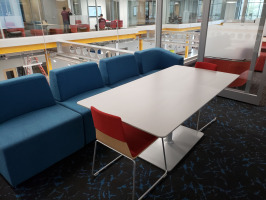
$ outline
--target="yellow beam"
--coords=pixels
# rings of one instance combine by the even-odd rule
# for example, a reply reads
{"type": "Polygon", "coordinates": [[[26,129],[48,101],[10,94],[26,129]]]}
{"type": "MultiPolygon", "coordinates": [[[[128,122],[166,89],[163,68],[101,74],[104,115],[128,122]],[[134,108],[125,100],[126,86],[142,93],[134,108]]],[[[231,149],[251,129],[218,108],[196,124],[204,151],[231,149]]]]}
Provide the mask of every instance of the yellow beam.
{"type": "Polygon", "coordinates": [[[186,31],[199,30],[202,28],[200,27],[192,27],[188,28],[164,28],[161,30],[168,31],[186,31]]]}

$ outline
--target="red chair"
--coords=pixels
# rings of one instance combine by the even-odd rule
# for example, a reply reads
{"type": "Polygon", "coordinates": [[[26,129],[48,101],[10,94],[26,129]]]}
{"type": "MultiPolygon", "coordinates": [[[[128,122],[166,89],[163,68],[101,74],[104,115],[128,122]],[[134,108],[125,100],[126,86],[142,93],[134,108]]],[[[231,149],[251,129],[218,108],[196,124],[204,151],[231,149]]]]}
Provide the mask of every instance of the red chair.
{"type": "Polygon", "coordinates": [[[39,29],[32,29],[30,30],[31,34],[31,35],[36,36],[40,36],[44,35],[44,34],[43,30],[39,29]]]}
{"type": "MultiPolygon", "coordinates": [[[[95,143],[93,159],[92,174],[96,176],[104,169],[121,157],[124,156],[129,159],[133,161],[133,186],[132,199],[134,199],[135,189],[135,178],[136,164],[134,159],[155,141],[158,138],[131,126],[123,122],[120,117],[108,114],[101,111],[92,106],[91,109],[94,124],[96,131],[96,139],[95,143]],[[108,164],[95,173],[94,172],[95,157],[96,153],[97,145],[97,141],[104,145],[112,149],[121,154],[120,156],[119,156],[108,164]]],[[[164,156],[165,168],[165,172],[154,185],[143,194],[140,199],[144,197],[159,181],[167,175],[167,170],[165,154],[164,143],[162,137],[163,152],[164,156]]]]}
{"type": "Polygon", "coordinates": [[[106,23],[104,22],[100,22],[99,24],[99,28],[100,30],[104,30],[106,25],[106,23]]]}
{"type": "MultiPolygon", "coordinates": [[[[204,62],[196,62],[195,68],[205,69],[206,70],[217,71],[217,65],[212,63],[204,62]]],[[[199,125],[200,113],[200,109],[198,112],[198,117],[197,130],[201,131],[207,127],[207,126],[216,121],[217,118],[215,117],[209,122],[201,128],[199,130],[199,125]]]]}
{"type": "Polygon", "coordinates": [[[59,34],[63,34],[63,29],[61,29],[51,28],[50,30],[49,28],[49,33],[50,35],[59,34]]]}
{"type": "Polygon", "coordinates": [[[71,34],[72,33],[77,33],[78,31],[78,25],[70,25],[71,34]]]}
{"type": "Polygon", "coordinates": [[[111,21],[110,28],[112,29],[116,29],[117,27],[117,22],[115,21],[111,21]]]}
{"type": "Polygon", "coordinates": [[[77,28],[79,32],[89,32],[90,30],[90,25],[88,24],[78,24],[77,28]]]}
{"type": "Polygon", "coordinates": [[[123,20],[118,20],[118,28],[122,28],[123,26],[123,20]]]}
{"type": "Polygon", "coordinates": [[[195,68],[207,69],[208,70],[217,71],[217,65],[212,63],[204,62],[196,62],[195,68]]]}
{"type": "Polygon", "coordinates": [[[7,33],[9,37],[25,37],[25,29],[23,28],[10,28],[12,29],[7,29],[7,33]]]}
{"type": "Polygon", "coordinates": [[[75,20],[75,24],[81,24],[82,23],[81,20],[75,20]]]}
{"type": "Polygon", "coordinates": [[[250,61],[242,61],[226,60],[210,58],[204,58],[204,62],[212,63],[217,65],[217,71],[235,74],[239,74],[241,76],[238,78],[227,87],[239,87],[244,85],[247,81],[249,68],[250,68],[250,61]]]}

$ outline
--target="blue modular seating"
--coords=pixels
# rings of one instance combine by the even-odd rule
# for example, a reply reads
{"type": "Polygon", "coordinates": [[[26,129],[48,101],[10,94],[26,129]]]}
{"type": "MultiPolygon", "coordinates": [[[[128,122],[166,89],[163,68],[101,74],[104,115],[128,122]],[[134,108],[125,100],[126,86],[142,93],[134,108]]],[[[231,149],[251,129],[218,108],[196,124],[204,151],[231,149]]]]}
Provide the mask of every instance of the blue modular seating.
{"type": "Polygon", "coordinates": [[[140,51],[131,56],[127,54],[100,60],[99,69],[97,63],[89,62],[79,64],[64,68],[51,70],[49,74],[50,80],[50,89],[45,77],[39,74],[31,75],[0,82],[0,94],[3,94],[0,99],[0,172],[11,185],[15,186],[47,168],[58,161],[73,153],[87,144],[95,140],[95,130],[92,117],[90,110],[77,104],[78,101],[92,96],[118,86],[124,84],[173,65],[183,65],[183,58],[165,50],[157,48],[147,50],[140,51]]]}
{"type": "Polygon", "coordinates": [[[109,58],[101,59],[99,63],[99,67],[104,80],[105,84],[112,88],[116,87],[120,85],[124,84],[137,79],[141,77],[139,71],[138,66],[135,59],[135,56],[131,54],[125,54],[123,55],[117,56],[109,58]]]}
{"type": "Polygon", "coordinates": [[[83,147],[84,142],[82,118],[79,114],[56,103],[54,99],[46,79],[42,74],[34,74],[0,82],[0,94],[2,94],[0,100],[0,108],[1,112],[0,119],[0,172],[11,185],[15,186],[42,171],[62,159],[68,156],[83,147]]]}
{"type": "Polygon", "coordinates": [[[141,74],[145,75],[149,75],[150,74],[169,67],[175,65],[183,65],[184,61],[183,57],[161,48],[150,48],[152,49],[148,49],[140,51],[135,52],[135,57],[141,74]]]}
{"type": "Polygon", "coordinates": [[[98,67],[97,63],[90,62],[86,62],[81,64],[73,65],[69,67],[51,70],[49,74],[50,78],[50,86],[55,99],[58,103],[80,114],[83,119],[84,129],[85,145],[95,140],[95,129],[93,123],[91,112],[90,110],[77,104],[78,101],[89,97],[107,90],[110,88],[104,86],[101,74],[98,67]]]}

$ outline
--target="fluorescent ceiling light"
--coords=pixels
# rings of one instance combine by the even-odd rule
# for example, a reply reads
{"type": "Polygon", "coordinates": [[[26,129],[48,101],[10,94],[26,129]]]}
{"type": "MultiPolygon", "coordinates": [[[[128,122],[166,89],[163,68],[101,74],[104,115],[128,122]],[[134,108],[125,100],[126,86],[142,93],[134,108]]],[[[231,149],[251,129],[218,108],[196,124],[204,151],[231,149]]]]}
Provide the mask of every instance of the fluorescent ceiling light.
{"type": "Polygon", "coordinates": [[[235,1],[228,1],[225,3],[232,3],[230,4],[234,3],[238,3],[235,1]]]}

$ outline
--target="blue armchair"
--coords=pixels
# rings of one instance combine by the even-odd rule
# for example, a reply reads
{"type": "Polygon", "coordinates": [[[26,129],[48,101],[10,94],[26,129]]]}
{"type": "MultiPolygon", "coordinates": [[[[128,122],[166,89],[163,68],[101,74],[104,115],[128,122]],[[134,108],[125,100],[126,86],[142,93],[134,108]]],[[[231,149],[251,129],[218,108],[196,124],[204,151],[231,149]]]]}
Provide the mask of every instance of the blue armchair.
{"type": "Polygon", "coordinates": [[[140,51],[135,52],[135,57],[141,74],[146,75],[150,74],[169,67],[175,65],[183,65],[184,61],[183,57],[161,48],[150,48],[152,49],[148,49],[140,51]]]}
{"type": "Polygon", "coordinates": [[[128,54],[123,54],[125,55],[121,55],[109,58],[101,59],[99,65],[100,70],[105,83],[107,85],[112,88],[129,82],[137,79],[141,77],[139,71],[134,55],[128,54]]]}
{"type": "Polygon", "coordinates": [[[42,74],[34,74],[0,82],[0,94],[1,92],[0,104],[0,172],[11,185],[15,186],[21,183],[83,147],[84,142],[83,131],[83,125],[81,116],[77,113],[70,110],[60,105],[56,104],[46,79],[42,74]]]}
{"type": "Polygon", "coordinates": [[[95,129],[93,123],[91,112],[90,110],[77,104],[78,101],[108,90],[109,88],[104,86],[104,84],[97,63],[91,62],[82,63],[59,69],[51,70],[49,74],[50,80],[50,86],[55,99],[60,104],[80,114],[83,119],[84,129],[85,145],[95,140],[95,129]]]}

